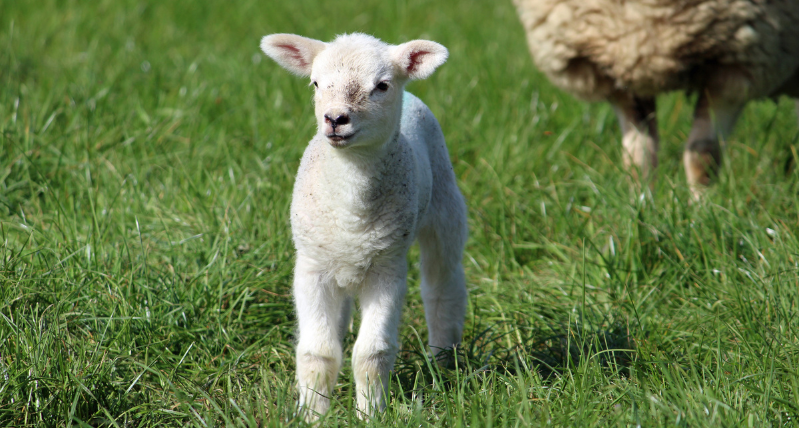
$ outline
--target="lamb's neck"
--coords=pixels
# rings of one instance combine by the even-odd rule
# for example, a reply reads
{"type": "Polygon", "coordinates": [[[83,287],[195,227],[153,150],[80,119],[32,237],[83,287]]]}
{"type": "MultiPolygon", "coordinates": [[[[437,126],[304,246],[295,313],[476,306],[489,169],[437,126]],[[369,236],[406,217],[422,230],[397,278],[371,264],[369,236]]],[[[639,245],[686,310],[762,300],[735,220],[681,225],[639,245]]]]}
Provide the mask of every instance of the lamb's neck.
{"type": "Polygon", "coordinates": [[[354,147],[343,150],[329,147],[333,151],[328,158],[331,168],[325,168],[327,177],[326,181],[330,186],[335,198],[356,211],[373,209],[369,207],[387,194],[386,186],[390,186],[391,178],[395,172],[402,149],[399,140],[399,130],[391,140],[379,147],[354,147]]]}

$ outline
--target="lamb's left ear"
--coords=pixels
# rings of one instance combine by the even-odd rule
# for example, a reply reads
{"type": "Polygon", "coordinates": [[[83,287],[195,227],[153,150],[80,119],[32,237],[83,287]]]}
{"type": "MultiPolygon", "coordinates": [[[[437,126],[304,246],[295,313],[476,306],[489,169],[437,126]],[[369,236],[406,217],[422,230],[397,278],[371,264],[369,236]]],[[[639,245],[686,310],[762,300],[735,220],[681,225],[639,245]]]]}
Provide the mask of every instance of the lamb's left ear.
{"type": "Polygon", "coordinates": [[[391,54],[392,58],[399,68],[401,73],[405,74],[409,79],[413,80],[424,79],[430,76],[434,70],[445,62],[448,56],[448,52],[445,47],[435,42],[424,40],[414,40],[393,47],[391,54]]]}

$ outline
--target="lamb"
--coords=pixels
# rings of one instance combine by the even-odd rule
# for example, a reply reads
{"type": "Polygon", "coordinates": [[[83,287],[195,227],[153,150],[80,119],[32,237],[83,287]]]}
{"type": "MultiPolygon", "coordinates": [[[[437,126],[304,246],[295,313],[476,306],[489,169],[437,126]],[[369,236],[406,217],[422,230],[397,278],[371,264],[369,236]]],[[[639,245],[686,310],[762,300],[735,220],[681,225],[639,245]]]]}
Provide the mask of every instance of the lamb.
{"type": "Polygon", "coordinates": [[[623,136],[623,158],[627,167],[636,166],[645,177],[657,166],[659,140],[655,115],[655,96],[663,91],[684,90],[698,93],[692,129],[686,143],[683,159],[688,182],[696,198],[701,194],[718,170],[722,155],[719,141],[729,135],[739,114],[749,100],[780,95],[799,96],[799,1],[789,0],[513,0],[525,29],[529,47],[536,64],[556,86],[589,101],[608,100],[618,116],[623,136]]]}
{"type": "Polygon", "coordinates": [[[467,299],[465,275],[461,260],[467,236],[466,206],[456,181],[440,126],[427,105],[403,89],[408,81],[426,78],[447,59],[448,49],[433,41],[417,40],[391,46],[367,34],[341,35],[329,43],[289,34],[274,34],[262,38],[261,49],[283,67],[300,76],[309,76],[315,89],[314,100],[318,130],[303,155],[295,183],[291,208],[291,225],[296,254],[293,289],[299,326],[296,360],[300,411],[307,420],[314,420],[327,411],[342,359],[342,339],[350,319],[351,298],[358,296],[363,315],[352,357],[359,414],[363,418],[385,409],[389,377],[398,349],[398,327],[406,289],[407,253],[415,239],[419,240],[421,256],[421,289],[429,335],[429,347],[435,356],[461,342],[467,299]]]}

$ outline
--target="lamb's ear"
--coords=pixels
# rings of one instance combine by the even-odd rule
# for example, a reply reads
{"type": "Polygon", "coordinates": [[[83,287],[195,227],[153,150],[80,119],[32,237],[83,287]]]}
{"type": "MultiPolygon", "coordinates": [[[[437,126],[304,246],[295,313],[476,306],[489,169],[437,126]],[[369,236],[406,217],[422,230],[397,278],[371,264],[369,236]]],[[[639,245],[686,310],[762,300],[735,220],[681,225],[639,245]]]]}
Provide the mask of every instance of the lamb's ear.
{"type": "Polygon", "coordinates": [[[430,76],[434,70],[445,62],[448,56],[448,52],[445,47],[435,42],[424,40],[415,40],[401,44],[392,48],[392,58],[398,66],[401,72],[412,80],[424,79],[430,76]]]}
{"type": "Polygon", "coordinates": [[[316,40],[292,34],[273,34],[263,37],[260,46],[263,52],[274,60],[280,65],[295,74],[302,76],[310,76],[314,57],[326,47],[326,43],[316,40]]]}

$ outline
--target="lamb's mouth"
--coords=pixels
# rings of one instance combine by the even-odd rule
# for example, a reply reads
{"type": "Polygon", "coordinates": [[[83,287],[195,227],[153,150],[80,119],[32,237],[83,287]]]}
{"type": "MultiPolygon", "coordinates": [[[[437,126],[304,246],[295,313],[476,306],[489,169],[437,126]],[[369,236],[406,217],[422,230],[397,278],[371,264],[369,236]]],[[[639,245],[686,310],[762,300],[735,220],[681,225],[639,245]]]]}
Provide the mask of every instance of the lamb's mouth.
{"type": "Polygon", "coordinates": [[[330,140],[330,144],[336,147],[341,147],[347,144],[344,142],[349,139],[355,135],[355,132],[345,135],[338,134],[334,133],[325,135],[330,140]]]}

